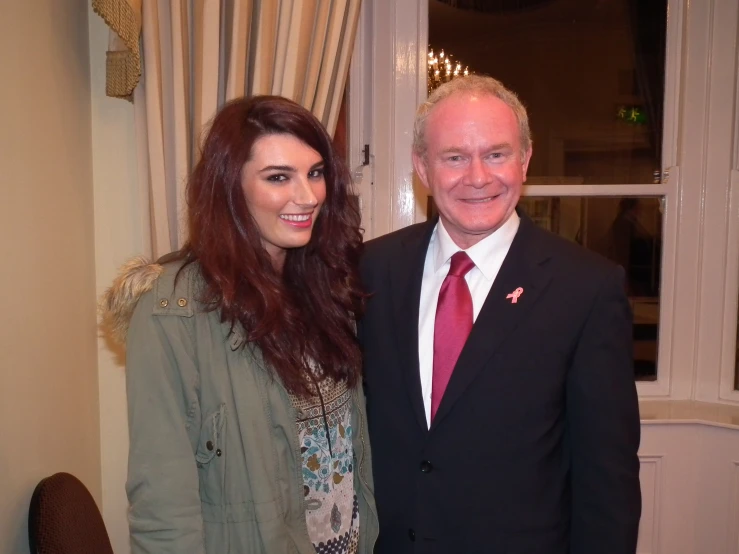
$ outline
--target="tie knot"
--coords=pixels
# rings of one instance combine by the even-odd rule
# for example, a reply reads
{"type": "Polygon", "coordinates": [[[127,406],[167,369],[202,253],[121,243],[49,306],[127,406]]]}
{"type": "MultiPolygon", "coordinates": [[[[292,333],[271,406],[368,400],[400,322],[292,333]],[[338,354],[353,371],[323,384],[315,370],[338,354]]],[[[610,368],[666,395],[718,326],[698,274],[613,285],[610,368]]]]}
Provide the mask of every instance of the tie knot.
{"type": "Polygon", "coordinates": [[[451,264],[449,272],[449,275],[457,277],[464,277],[475,265],[474,263],[464,251],[460,251],[451,256],[451,264]]]}

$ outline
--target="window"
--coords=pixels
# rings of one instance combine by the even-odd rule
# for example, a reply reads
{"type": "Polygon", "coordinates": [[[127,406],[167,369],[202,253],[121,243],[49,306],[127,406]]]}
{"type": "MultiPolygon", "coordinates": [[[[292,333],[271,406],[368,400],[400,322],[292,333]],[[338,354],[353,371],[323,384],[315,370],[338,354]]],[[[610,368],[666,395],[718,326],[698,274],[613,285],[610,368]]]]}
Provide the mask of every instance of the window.
{"type": "Polygon", "coordinates": [[[657,381],[662,269],[663,194],[652,195],[662,176],[663,122],[667,1],[613,0],[605,3],[586,0],[552,0],[533,2],[469,2],[470,10],[450,6],[466,4],[447,0],[428,0],[429,44],[435,54],[429,59],[451,58],[451,67],[468,67],[471,72],[492,75],[517,93],[529,112],[534,148],[528,183],[519,206],[538,225],[605,256],[626,269],[628,295],[634,311],[635,378],[646,381],[657,381]]]}
{"type": "MultiPolygon", "coordinates": [[[[445,43],[438,27],[452,20],[451,7],[438,0],[378,0],[363,3],[366,39],[362,62],[351,69],[363,76],[362,105],[351,112],[361,118],[371,149],[370,238],[427,218],[428,200],[414,181],[410,156],[413,112],[426,95],[428,46],[450,55],[472,71],[488,71],[520,94],[530,111],[534,137],[534,154],[522,206],[541,224],[602,253],[609,228],[613,255],[628,261],[631,290],[647,291],[630,295],[638,318],[645,326],[635,330],[635,360],[656,361],[657,375],[648,375],[648,364],[641,364],[644,375],[636,375],[640,396],[739,403],[736,363],[739,304],[739,161],[737,41],[739,34],[739,2],[670,0],[654,2],[623,0],[588,2],[581,0],[489,0],[488,6],[519,6],[525,10],[478,14],[452,42],[445,43]],[[616,225],[616,214],[636,208],[638,225],[616,225]],[[466,35],[474,41],[471,49],[462,44],[466,35]],[[553,31],[565,33],[558,41],[550,38],[553,31]]],[[[363,146],[355,140],[355,153],[363,146]]],[[[469,0],[454,0],[460,6],[469,0]]]]}

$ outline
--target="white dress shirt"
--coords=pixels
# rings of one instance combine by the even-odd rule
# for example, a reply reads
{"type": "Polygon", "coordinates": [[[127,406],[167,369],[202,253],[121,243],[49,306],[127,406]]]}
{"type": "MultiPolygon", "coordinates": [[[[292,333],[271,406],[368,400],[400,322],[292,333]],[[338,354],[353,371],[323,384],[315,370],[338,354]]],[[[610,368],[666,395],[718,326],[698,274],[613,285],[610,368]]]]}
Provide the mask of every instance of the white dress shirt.
{"type": "MultiPolygon", "coordinates": [[[[461,249],[456,245],[444,227],[440,219],[432,234],[425,259],[420,301],[418,326],[420,375],[421,387],[427,422],[430,427],[431,394],[432,388],[434,328],[438,298],[441,286],[450,269],[450,258],[461,249]]],[[[473,307],[473,323],[477,318],[479,313],[513,241],[519,227],[520,219],[515,210],[507,221],[496,231],[465,251],[476,266],[464,276],[471,293],[473,307]]]]}

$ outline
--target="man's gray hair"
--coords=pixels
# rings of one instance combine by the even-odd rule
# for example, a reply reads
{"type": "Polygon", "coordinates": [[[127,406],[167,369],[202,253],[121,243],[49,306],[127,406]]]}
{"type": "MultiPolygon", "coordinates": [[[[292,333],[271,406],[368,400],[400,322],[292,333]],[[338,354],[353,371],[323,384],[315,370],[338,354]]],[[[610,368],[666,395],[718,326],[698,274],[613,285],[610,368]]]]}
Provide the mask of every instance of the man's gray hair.
{"type": "Polygon", "coordinates": [[[531,148],[531,135],[527,111],[514,92],[508,89],[499,81],[491,77],[472,74],[465,76],[457,77],[435,89],[424,103],[417,110],[414,123],[413,151],[421,157],[425,157],[426,151],[425,135],[427,118],[438,103],[455,94],[465,94],[488,95],[498,98],[512,109],[518,123],[522,158],[531,148]]]}

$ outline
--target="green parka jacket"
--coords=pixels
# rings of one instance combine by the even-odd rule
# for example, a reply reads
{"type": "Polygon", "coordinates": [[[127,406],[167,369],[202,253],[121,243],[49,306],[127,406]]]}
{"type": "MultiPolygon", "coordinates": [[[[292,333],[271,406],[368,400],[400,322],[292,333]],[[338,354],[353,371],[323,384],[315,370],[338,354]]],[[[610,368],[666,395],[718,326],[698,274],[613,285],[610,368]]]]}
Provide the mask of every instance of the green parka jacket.
{"type": "MultiPolygon", "coordinates": [[[[181,262],[148,264],[139,259],[129,264],[103,299],[103,320],[120,338],[126,334],[126,360],[130,445],[127,487],[132,554],[315,554],[306,526],[301,454],[296,426],[297,414],[283,385],[264,368],[259,354],[244,346],[244,333],[220,322],[217,312],[208,312],[198,303],[197,292],[202,281],[196,263],[186,267],[175,281],[181,262]]],[[[360,530],[360,554],[371,554],[378,532],[363,392],[360,386],[353,394],[355,489],[359,504],[360,530]]]]}

